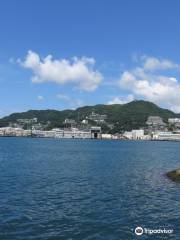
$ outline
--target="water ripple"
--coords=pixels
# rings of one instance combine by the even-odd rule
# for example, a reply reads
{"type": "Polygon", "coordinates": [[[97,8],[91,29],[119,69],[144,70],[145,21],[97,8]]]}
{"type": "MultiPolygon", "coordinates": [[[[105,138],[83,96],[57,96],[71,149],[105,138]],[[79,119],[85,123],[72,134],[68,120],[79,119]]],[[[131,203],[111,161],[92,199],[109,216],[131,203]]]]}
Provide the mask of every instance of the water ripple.
{"type": "Polygon", "coordinates": [[[109,141],[37,139],[17,138],[0,138],[0,217],[0,239],[5,240],[64,240],[121,240],[136,239],[133,229],[137,226],[149,228],[161,228],[174,229],[174,234],[150,236],[144,234],[140,239],[180,239],[180,220],[179,216],[180,186],[170,181],[164,176],[165,172],[179,166],[179,158],[180,152],[179,143],[165,142],[131,142],[109,141]]]}

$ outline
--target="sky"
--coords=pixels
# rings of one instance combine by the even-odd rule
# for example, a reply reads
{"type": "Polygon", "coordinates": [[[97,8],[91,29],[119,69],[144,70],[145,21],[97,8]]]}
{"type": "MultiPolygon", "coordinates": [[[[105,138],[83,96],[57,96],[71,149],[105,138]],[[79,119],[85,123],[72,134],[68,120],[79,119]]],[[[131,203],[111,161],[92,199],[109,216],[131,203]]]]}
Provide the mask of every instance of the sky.
{"type": "Polygon", "coordinates": [[[20,112],[32,109],[74,109],[84,105],[107,104],[121,104],[140,99],[151,101],[163,107],[180,113],[180,0],[153,0],[149,1],[143,0],[48,0],[13,0],[0,0],[0,117],[16,112],[20,112]]]}

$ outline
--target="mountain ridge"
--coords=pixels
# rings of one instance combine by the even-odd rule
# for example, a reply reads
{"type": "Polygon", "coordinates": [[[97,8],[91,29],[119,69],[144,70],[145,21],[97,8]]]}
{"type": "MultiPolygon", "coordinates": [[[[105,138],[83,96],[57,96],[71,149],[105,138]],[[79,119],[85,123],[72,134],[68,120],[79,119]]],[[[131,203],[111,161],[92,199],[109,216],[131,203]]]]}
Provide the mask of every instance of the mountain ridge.
{"type": "Polygon", "coordinates": [[[58,127],[63,127],[63,121],[68,118],[73,119],[79,122],[86,118],[90,114],[93,112],[100,114],[107,114],[107,124],[113,124],[114,126],[113,132],[119,132],[123,130],[129,130],[137,128],[137,129],[145,126],[146,121],[149,116],[160,116],[167,123],[168,118],[175,117],[180,117],[180,114],[175,113],[170,110],[162,108],[151,102],[146,101],[142,100],[136,100],[125,104],[115,104],[109,105],[103,104],[99,104],[92,106],[86,106],[80,107],[74,110],[67,109],[62,111],[58,110],[49,109],[43,110],[29,110],[25,112],[17,113],[13,113],[8,116],[4,117],[0,119],[0,127],[8,126],[9,123],[15,123],[19,119],[23,119],[38,118],[38,121],[42,123],[51,122],[49,128],[58,127]]]}

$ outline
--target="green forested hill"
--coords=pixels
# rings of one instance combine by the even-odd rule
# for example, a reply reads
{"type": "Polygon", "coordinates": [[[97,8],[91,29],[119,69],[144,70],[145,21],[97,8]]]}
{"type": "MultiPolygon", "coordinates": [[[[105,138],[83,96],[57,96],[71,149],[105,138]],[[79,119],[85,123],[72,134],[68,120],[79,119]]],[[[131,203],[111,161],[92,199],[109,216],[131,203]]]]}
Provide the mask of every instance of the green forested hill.
{"type": "Polygon", "coordinates": [[[176,114],[169,110],[161,108],[154,104],[150,102],[139,100],[141,101],[135,101],[122,105],[118,104],[110,105],[103,105],[87,106],[79,108],[75,110],[65,110],[61,111],[53,110],[30,110],[26,112],[18,113],[14,113],[4,118],[0,119],[0,127],[6,126],[11,122],[16,122],[17,119],[32,118],[38,118],[38,122],[45,123],[49,120],[51,123],[50,128],[55,127],[60,127],[63,125],[63,121],[67,118],[74,119],[77,121],[81,121],[82,120],[93,111],[100,114],[107,114],[107,123],[111,123],[115,126],[112,132],[118,132],[122,130],[129,130],[142,127],[144,126],[148,116],[161,116],[166,123],[169,117],[180,117],[180,115],[176,114]]]}

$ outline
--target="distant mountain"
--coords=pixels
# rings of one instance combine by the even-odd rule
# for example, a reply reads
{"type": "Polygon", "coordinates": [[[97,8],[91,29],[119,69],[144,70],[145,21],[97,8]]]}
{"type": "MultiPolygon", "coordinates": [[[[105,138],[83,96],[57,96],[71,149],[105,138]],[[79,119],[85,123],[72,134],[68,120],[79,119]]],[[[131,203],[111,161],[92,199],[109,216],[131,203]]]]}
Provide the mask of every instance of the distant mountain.
{"type": "MultiPolygon", "coordinates": [[[[159,107],[153,103],[146,101],[141,100],[139,101],[133,101],[129,103],[121,105],[122,104],[107,105],[103,105],[87,106],[79,108],[75,110],[65,110],[61,111],[53,110],[30,110],[26,112],[18,113],[14,113],[4,118],[0,119],[0,127],[6,126],[10,123],[15,123],[19,119],[24,119],[37,118],[39,122],[44,123],[51,122],[48,129],[55,127],[63,127],[63,122],[66,118],[75,119],[77,122],[83,120],[87,116],[93,112],[101,114],[107,114],[107,123],[115,125],[111,132],[119,132],[125,130],[137,129],[145,126],[146,121],[149,116],[160,116],[167,123],[168,118],[175,117],[180,117],[180,114],[176,114],[170,110],[164,109],[159,107]]],[[[106,130],[109,131],[108,127],[106,130]]]]}

